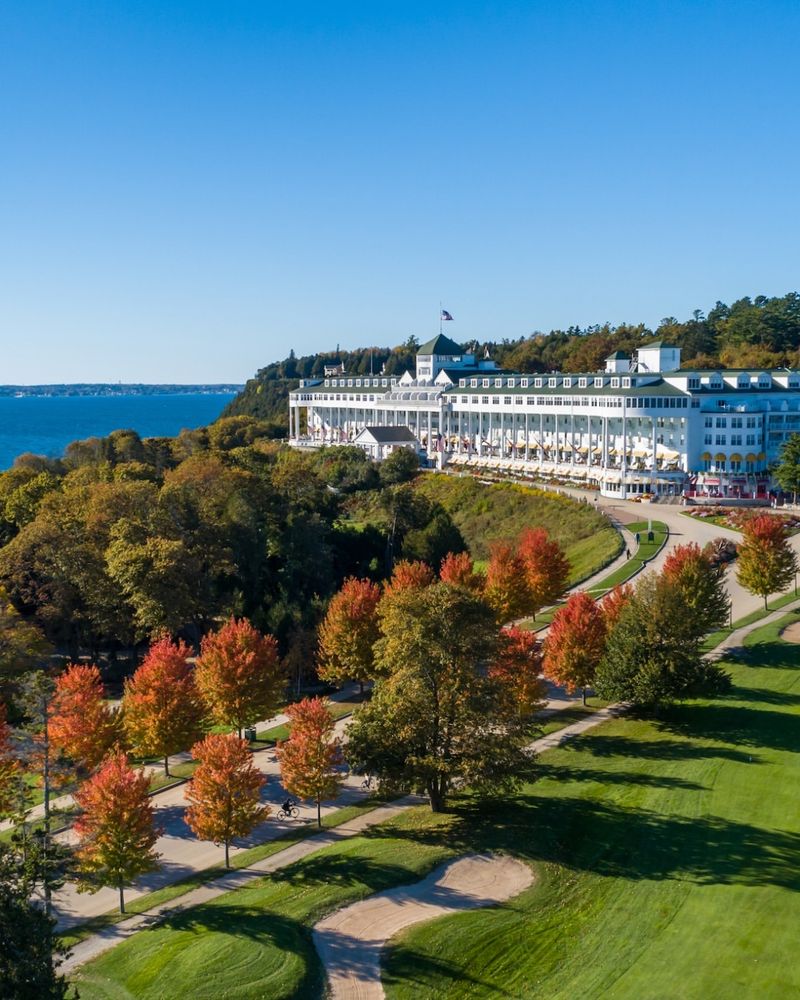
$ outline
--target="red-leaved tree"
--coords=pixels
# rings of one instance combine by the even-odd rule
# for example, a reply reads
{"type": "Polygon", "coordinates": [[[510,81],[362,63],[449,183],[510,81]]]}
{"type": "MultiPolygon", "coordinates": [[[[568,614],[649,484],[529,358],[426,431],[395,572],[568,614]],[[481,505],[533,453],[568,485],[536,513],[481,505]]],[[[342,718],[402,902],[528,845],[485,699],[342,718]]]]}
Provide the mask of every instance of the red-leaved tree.
{"type": "Polygon", "coordinates": [[[340,590],[331,600],[325,617],[319,629],[319,676],[328,683],[339,684],[351,679],[359,681],[363,690],[364,681],[374,676],[374,658],[373,647],[379,636],[379,631],[376,610],[381,597],[381,587],[367,579],[348,578],[340,590]]]}
{"type": "Polygon", "coordinates": [[[442,561],[440,569],[440,577],[442,581],[451,585],[463,587],[476,593],[481,592],[484,582],[483,576],[475,571],[472,559],[466,551],[459,553],[449,553],[442,561]]]}
{"type": "Polygon", "coordinates": [[[19,760],[14,750],[11,735],[11,730],[6,719],[6,710],[4,705],[0,702],[0,816],[6,815],[12,811],[16,802],[17,784],[21,769],[19,760]]]}
{"type": "Polygon", "coordinates": [[[111,752],[96,772],[80,787],[75,797],[82,811],[73,828],[80,841],[75,855],[79,871],[84,878],[78,890],[93,892],[104,886],[118,888],[120,912],[124,913],[124,886],[139,876],[153,870],[157,865],[158,855],[154,849],[160,830],[155,827],[152,801],[148,794],[150,785],[149,777],[139,769],[134,771],[123,751],[111,752]]]}
{"type": "Polygon", "coordinates": [[[763,597],[766,611],[768,595],[788,589],[797,571],[796,556],[788,541],[784,525],[779,518],[769,514],[764,514],[749,519],[743,526],[743,541],[739,548],[737,566],[737,579],[749,592],[763,597]]]}
{"type": "Polygon", "coordinates": [[[507,623],[531,614],[535,609],[532,603],[532,596],[523,561],[509,544],[500,542],[492,544],[487,568],[484,599],[494,612],[499,623],[507,623]]]}
{"type": "Polygon", "coordinates": [[[204,707],[195,682],[194,671],[186,659],[192,652],[184,642],[174,643],[166,637],[153,643],[139,668],[125,684],[123,702],[123,720],[126,735],[131,746],[142,756],[154,756],[164,758],[165,775],[169,775],[169,756],[190,747],[202,734],[203,728],[204,707]]]}
{"type": "Polygon", "coordinates": [[[546,687],[541,675],[542,661],[540,644],[535,633],[521,629],[515,626],[508,626],[500,631],[497,654],[489,672],[491,676],[497,678],[507,685],[512,692],[521,714],[530,715],[542,708],[546,700],[546,687]]]}
{"type": "Polygon", "coordinates": [[[210,633],[203,639],[195,673],[197,685],[208,712],[217,724],[235,726],[240,737],[246,724],[270,717],[279,706],[286,684],[275,637],[261,634],[247,619],[236,620],[232,618],[216,632],[210,633]]]}
{"type": "Polygon", "coordinates": [[[343,759],[340,739],[335,737],[335,721],[324,701],[319,698],[306,698],[287,709],[291,724],[289,739],[278,744],[278,758],[280,763],[282,784],[291,794],[316,802],[318,823],[321,828],[321,805],[324,800],[335,798],[343,780],[340,769],[343,759]]]}
{"type": "Polygon", "coordinates": [[[70,664],[64,673],[56,679],[54,692],[49,705],[49,736],[52,746],[63,753],[79,766],[90,770],[97,766],[116,741],[118,734],[116,714],[105,700],[100,672],[96,665],[70,664]]]}
{"type": "Polygon", "coordinates": [[[560,545],[550,538],[544,528],[528,528],[521,534],[518,544],[518,554],[524,563],[525,573],[530,590],[534,616],[541,608],[555,604],[562,598],[567,587],[570,569],[568,561],[560,545]]]}
{"type": "Polygon", "coordinates": [[[232,734],[209,734],[192,748],[192,755],[200,762],[189,783],[186,795],[190,805],[186,812],[187,823],[198,838],[224,845],[226,868],[230,867],[229,858],[230,843],[236,837],[246,836],[269,815],[270,808],[260,803],[260,792],[267,779],[256,767],[246,741],[232,734]]]}
{"type": "Polygon", "coordinates": [[[605,650],[606,638],[606,623],[602,609],[586,592],[578,592],[571,595],[565,604],[556,611],[543,645],[543,663],[546,676],[554,682],[565,687],[571,694],[580,688],[586,705],[586,688],[592,684],[599,663],[605,650]]]}

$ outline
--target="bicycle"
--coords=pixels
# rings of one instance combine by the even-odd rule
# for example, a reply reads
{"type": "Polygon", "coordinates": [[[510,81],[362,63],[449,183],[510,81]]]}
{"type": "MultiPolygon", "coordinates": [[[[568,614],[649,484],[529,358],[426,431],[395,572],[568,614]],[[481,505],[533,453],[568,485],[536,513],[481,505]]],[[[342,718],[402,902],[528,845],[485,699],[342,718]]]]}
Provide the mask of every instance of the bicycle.
{"type": "Polygon", "coordinates": [[[374,786],[374,779],[371,775],[367,775],[365,779],[361,783],[360,788],[363,790],[371,790],[374,786]]]}
{"type": "Polygon", "coordinates": [[[300,814],[299,809],[295,804],[288,805],[284,804],[279,810],[277,814],[277,819],[281,821],[285,820],[298,819],[300,814]]]}

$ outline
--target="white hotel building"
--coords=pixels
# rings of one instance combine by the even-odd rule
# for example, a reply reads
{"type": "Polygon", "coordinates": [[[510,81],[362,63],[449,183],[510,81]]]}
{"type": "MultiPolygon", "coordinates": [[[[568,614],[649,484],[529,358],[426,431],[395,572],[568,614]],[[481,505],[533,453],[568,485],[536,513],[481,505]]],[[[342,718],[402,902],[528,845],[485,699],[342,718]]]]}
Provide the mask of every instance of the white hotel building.
{"type": "Polygon", "coordinates": [[[323,379],[303,380],[290,397],[289,434],[292,445],[311,447],[353,442],[367,428],[408,428],[427,457],[443,466],[495,469],[586,484],[607,495],[702,493],[726,496],[763,495],[770,484],[768,471],[788,434],[800,431],[800,372],[788,370],[680,370],[680,349],[656,341],[639,348],[632,360],[619,351],[609,357],[603,372],[568,374],[517,374],[498,370],[492,361],[465,354],[457,344],[441,334],[418,350],[415,375],[407,371],[402,377],[333,375],[323,379]],[[305,429],[301,436],[301,411],[305,411],[305,429]]]}

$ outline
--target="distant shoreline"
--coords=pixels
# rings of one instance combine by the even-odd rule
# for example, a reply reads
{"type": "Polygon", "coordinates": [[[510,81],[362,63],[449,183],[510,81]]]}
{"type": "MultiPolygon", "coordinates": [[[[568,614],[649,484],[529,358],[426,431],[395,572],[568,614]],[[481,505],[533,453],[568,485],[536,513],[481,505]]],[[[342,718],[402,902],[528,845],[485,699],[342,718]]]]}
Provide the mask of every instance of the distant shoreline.
{"type": "Polygon", "coordinates": [[[236,394],[244,388],[244,384],[198,384],[194,385],[172,384],[157,384],[87,383],[63,384],[24,385],[0,385],[0,397],[80,397],[99,396],[114,397],[129,396],[194,395],[200,394],[209,395],[236,394]]]}

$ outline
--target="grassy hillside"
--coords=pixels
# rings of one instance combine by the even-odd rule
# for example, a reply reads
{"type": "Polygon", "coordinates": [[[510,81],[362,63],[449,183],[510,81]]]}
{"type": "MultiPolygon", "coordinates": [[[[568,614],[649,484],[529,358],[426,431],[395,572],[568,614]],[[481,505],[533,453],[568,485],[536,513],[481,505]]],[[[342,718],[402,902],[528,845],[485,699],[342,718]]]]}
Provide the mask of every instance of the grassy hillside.
{"type": "Polygon", "coordinates": [[[391,885],[415,881],[445,859],[473,850],[505,850],[531,863],[537,876],[534,886],[505,906],[444,918],[410,930],[388,951],[384,979],[389,1000],[478,997],[733,1000],[800,996],[800,964],[794,947],[800,912],[800,817],[796,792],[800,771],[800,665],[797,647],[782,642],[774,625],[752,634],[745,662],[731,664],[734,690],[718,702],[696,700],[666,712],[660,721],[621,719],[604,725],[541,757],[542,780],[489,810],[465,797],[445,816],[417,809],[344,844],[333,846],[277,875],[176,916],[161,927],[142,932],[85,967],[78,983],[83,1000],[126,997],[304,998],[322,996],[322,973],[309,935],[312,924],[326,912],[391,885]]]}
{"type": "Polygon", "coordinates": [[[513,539],[526,527],[542,527],[563,546],[570,561],[572,582],[576,582],[594,573],[618,555],[622,548],[622,538],[605,517],[593,508],[592,504],[584,503],[550,492],[512,484],[485,485],[472,478],[430,474],[418,478],[416,488],[430,499],[438,502],[446,509],[461,532],[474,558],[478,560],[486,560],[492,541],[513,539]]]}

